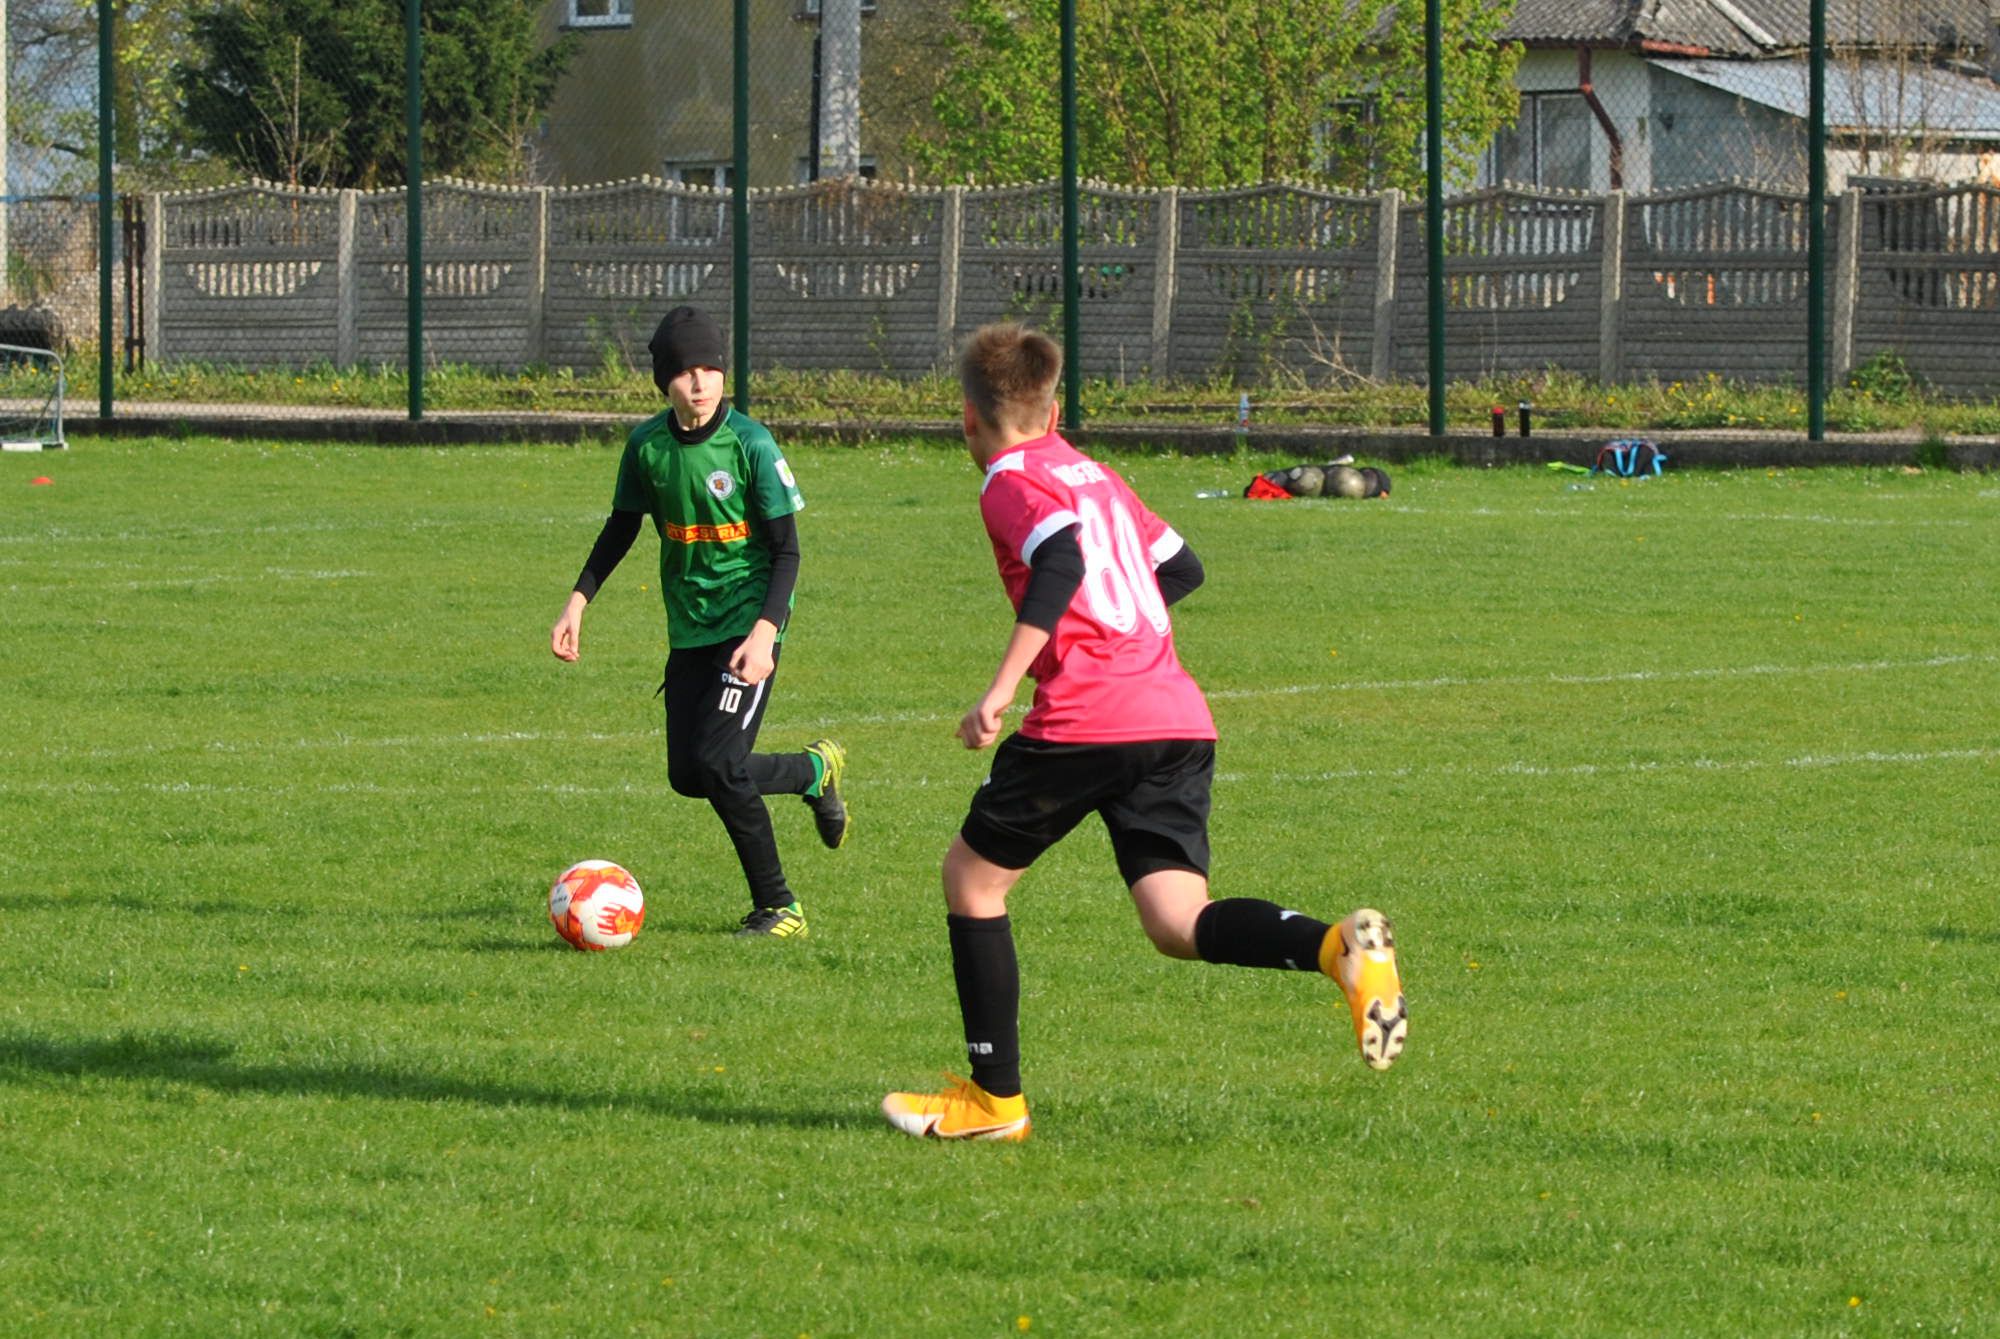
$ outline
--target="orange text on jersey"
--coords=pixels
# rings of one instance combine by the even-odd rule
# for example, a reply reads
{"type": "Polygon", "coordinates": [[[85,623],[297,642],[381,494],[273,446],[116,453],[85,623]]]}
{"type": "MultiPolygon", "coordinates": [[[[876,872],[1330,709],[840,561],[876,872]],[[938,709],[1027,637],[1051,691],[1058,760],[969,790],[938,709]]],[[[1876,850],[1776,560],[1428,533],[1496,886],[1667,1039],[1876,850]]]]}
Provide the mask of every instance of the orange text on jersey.
{"type": "Polygon", "coordinates": [[[717,526],[701,524],[685,526],[669,523],[664,526],[662,532],[667,539],[678,543],[715,542],[727,542],[745,539],[749,534],[749,523],[745,520],[717,526]]]}

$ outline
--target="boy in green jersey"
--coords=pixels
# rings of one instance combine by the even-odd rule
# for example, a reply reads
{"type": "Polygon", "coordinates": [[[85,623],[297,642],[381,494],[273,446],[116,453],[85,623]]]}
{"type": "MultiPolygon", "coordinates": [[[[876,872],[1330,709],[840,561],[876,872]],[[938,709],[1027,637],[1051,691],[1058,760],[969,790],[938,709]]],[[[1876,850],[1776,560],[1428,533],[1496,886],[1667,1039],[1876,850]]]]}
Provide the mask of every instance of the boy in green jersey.
{"type": "Polygon", "coordinates": [[[845,754],[837,744],[822,738],[795,754],[752,752],[769,696],[800,563],[795,514],[805,505],[788,464],[763,425],[725,406],[723,333],[707,315],[683,305],[665,315],[650,343],[655,379],[671,406],[631,431],[621,460],[611,511],[551,633],[551,650],[561,660],[576,661],[583,610],[635,540],[643,517],[650,516],[661,539],[661,588],[668,621],[669,651],[663,678],[670,785],[682,795],[707,799],[727,829],[748,883],[753,906],[738,935],[788,937],[806,934],[805,915],[785,880],[763,795],[798,793],[812,810],[818,835],[830,849],[843,844],[850,824],[841,793],[845,754]]]}

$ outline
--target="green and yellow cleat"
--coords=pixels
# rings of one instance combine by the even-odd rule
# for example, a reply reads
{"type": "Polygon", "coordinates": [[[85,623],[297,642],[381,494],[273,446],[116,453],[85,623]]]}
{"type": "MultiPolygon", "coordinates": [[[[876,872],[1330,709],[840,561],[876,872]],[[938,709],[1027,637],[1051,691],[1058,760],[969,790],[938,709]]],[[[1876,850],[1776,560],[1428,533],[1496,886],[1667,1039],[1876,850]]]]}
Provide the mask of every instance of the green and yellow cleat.
{"type": "Polygon", "coordinates": [[[944,1092],[927,1094],[892,1092],[881,1102],[883,1114],[899,1131],[917,1137],[1020,1142],[1030,1135],[1030,1121],[1024,1096],[996,1097],[973,1081],[946,1074],[949,1085],[944,1092]]]}
{"type": "Polygon", "coordinates": [[[821,774],[816,793],[809,793],[802,797],[812,811],[819,838],[828,849],[839,849],[847,838],[850,822],[841,789],[845,766],[844,749],[831,739],[818,739],[807,745],[805,751],[820,760],[821,774]]]}
{"type": "Polygon", "coordinates": [[[745,938],[768,937],[775,938],[806,937],[809,931],[800,903],[794,902],[780,907],[756,908],[744,917],[738,930],[734,932],[734,937],[745,938]]]}
{"type": "Polygon", "coordinates": [[[1408,1031],[1407,1012],[1398,970],[1391,924],[1379,911],[1361,907],[1329,930],[1320,949],[1320,969],[1338,983],[1349,1005],[1362,1058],[1372,1069],[1386,1070],[1403,1051],[1408,1031]]]}

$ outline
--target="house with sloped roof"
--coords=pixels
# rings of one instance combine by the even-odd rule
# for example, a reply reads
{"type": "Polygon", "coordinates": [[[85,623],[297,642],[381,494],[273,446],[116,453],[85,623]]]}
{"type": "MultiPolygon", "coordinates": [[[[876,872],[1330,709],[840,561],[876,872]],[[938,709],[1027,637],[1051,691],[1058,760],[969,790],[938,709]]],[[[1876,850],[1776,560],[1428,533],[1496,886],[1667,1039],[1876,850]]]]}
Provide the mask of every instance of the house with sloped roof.
{"type": "MultiPolygon", "coordinates": [[[[1664,191],[1735,178],[1787,190],[1804,190],[1807,163],[1809,0],[1520,0],[1504,34],[1525,48],[1515,80],[1522,96],[1518,120],[1488,147],[1478,181],[1584,191],[1664,191]]],[[[1827,0],[1826,106],[1829,190],[1840,190],[1856,177],[2000,181],[2000,0],[1827,0]]]]}

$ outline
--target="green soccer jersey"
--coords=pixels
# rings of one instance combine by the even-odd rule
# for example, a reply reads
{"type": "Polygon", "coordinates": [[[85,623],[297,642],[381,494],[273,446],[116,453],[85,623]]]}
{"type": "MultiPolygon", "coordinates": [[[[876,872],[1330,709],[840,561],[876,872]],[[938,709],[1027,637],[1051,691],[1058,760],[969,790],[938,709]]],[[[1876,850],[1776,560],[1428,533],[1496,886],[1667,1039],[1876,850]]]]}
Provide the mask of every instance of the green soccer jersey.
{"type": "Polygon", "coordinates": [[[632,430],[621,459],[613,508],[650,514],[661,539],[661,587],[672,648],[710,645],[746,634],[758,619],[769,587],[771,555],[760,521],[795,513],[805,506],[792,472],[766,427],[730,408],[699,441],[687,442],[676,437],[670,408],[632,430]]]}

